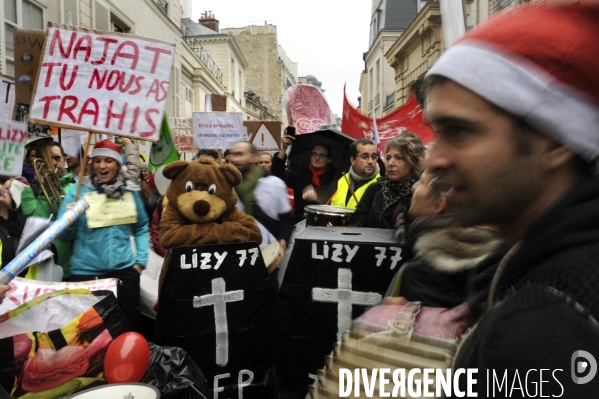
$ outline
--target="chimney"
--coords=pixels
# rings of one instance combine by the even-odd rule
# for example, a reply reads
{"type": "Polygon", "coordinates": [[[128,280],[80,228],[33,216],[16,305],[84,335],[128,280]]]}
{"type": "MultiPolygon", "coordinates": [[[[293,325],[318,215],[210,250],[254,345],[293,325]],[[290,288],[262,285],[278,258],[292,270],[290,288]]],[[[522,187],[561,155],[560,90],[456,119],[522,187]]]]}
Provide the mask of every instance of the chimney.
{"type": "Polygon", "coordinates": [[[215,19],[213,13],[212,15],[211,11],[206,11],[205,13],[201,14],[201,18],[199,19],[199,23],[204,26],[216,32],[220,32],[219,27],[219,21],[215,19]]]}

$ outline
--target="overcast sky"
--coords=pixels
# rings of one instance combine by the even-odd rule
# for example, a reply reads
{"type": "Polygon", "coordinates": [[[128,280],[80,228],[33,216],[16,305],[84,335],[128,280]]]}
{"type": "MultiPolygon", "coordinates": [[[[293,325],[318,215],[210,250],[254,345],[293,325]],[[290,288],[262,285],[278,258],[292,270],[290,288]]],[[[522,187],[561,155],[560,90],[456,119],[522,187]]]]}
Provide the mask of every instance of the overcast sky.
{"type": "Polygon", "coordinates": [[[211,11],[220,23],[220,28],[239,27],[250,25],[264,25],[264,21],[277,26],[278,42],[284,49],[291,60],[297,62],[300,76],[312,74],[321,82],[328,102],[334,113],[341,117],[343,104],[343,84],[347,83],[348,98],[353,105],[357,106],[360,75],[364,67],[363,54],[368,48],[371,1],[323,0],[306,0],[300,1],[278,0],[211,0],[197,1],[193,0],[193,19],[198,20],[204,11],[211,11]]]}

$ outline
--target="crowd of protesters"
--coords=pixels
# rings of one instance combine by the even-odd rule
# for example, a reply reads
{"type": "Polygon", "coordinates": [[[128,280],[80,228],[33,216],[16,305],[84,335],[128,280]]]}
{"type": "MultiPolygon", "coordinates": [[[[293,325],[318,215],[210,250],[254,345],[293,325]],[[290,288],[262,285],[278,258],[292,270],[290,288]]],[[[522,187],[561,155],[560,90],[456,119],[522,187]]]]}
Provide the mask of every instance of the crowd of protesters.
{"type": "MultiPolygon", "coordinates": [[[[333,149],[325,142],[316,143],[310,151],[308,163],[292,169],[288,161],[288,149],[296,138],[284,134],[280,153],[261,153],[249,143],[238,143],[221,155],[208,149],[197,154],[234,165],[242,173],[242,182],[236,189],[239,208],[256,219],[263,233],[262,247],[276,241],[286,248],[294,223],[303,220],[305,205],[322,204],[355,208],[349,225],[364,228],[398,229],[408,260],[390,283],[385,303],[421,302],[424,306],[450,308],[466,302],[470,311],[472,328],[455,356],[455,368],[498,369],[566,368],[576,350],[599,355],[599,302],[595,287],[599,286],[599,230],[594,211],[599,209],[599,181],[595,174],[599,150],[599,81],[597,56],[589,50],[599,45],[599,7],[593,4],[568,7],[531,8],[498,17],[470,32],[441,56],[424,78],[425,113],[437,136],[429,152],[415,133],[402,132],[386,143],[381,160],[374,142],[364,138],[348,147],[351,168],[347,174],[339,174],[333,162],[333,149]]],[[[121,146],[106,140],[96,143],[89,160],[81,160],[81,154],[66,155],[58,142],[50,143],[53,166],[66,195],[56,216],[41,193],[35,172],[36,150],[27,150],[22,178],[4,179],[0,188],[0,236],[2,266],[13,258],[28,215],[55,219],[67,210],[75,199],[80,167],[86,169],[80,193],[98,192],[117,199],[130,194],[137,216],[136,223],[89,229],[84,216],[54,243],[57,262],[70,282],[115,276],[120,282],[118,300],[135,328],[139,323],[139,279],[151,247],[162,256],[166,253],[157,240],[163,199],[155,188],[147,164],[139,164],[133,144],[127,143],[124,163],[121,146]],[[11,185],[24,185],[17,202],[11,194],[11,185]],[[135,252],[129,237],[134,236],[135,252]]],[[[599,378],[589,385],[566,383],[570,397],[593,397],[599,378]]],[[[9,287],[0,285],[0,301],[9,287]]]]}

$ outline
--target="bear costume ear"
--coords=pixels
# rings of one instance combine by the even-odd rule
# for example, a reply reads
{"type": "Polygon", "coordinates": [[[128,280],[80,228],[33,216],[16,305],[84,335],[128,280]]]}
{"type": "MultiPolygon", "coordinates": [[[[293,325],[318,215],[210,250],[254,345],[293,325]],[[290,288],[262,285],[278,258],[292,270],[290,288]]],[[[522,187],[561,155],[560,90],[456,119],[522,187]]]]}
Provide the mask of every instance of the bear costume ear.
{"type": "Polygon", "coordinates": [[[185,161],[177,161],[167,165],[163,170],[163,174],[167,179],[174,180],[180,172],[184,170],[189,164],[189,162],[185,161]]]}
{"type": "Polygon", "coordinates": [[[242,176],[240,172],[235,166],[228,164],[224,164],[219,167],[221,173],[222,173],[232,186],[236,186],[240,184],[242,179],[242,176]]]}

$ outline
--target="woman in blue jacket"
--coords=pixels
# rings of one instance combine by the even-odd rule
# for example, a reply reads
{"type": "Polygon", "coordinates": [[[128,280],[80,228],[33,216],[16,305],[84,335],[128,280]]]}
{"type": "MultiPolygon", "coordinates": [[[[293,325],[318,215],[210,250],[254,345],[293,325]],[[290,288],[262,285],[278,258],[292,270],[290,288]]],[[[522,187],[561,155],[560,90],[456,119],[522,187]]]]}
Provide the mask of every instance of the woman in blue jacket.
{"type": "MultiPolygon", "coordinates": [[[[71,272],[70,281],[82,281],[106,278],[117,278],[117,294],[119,303],[135,330],[139,330],[140,316],[140,275],[147,262],[149,242],[149,223],[139,191],[139,186],[125,179],[121,170],[121,147],[108,139],[96,143],[92,152],[92,174],[83,180],[81,190],[81,198],[94,193],[106,194],[107,198],[120,199],[126,207],[126,201],[133,202],[136,222],[121,224],[115,223],[106,227],[88,228],[88,212],[84,215],[62,235],[61,239],[73,241],[73,253],[71,259],[71,272]],[[135,250],[132,248],[130,236],[134,236],[135,250]]],[[[73,184],[62,204],[59,215],[61,216],[74,202],[77,186],[73,184]]]]}

